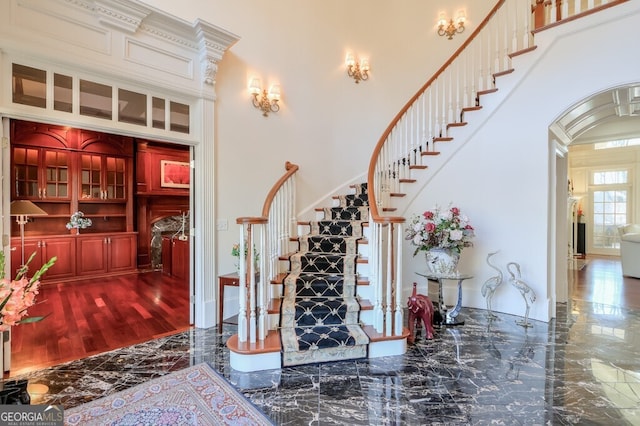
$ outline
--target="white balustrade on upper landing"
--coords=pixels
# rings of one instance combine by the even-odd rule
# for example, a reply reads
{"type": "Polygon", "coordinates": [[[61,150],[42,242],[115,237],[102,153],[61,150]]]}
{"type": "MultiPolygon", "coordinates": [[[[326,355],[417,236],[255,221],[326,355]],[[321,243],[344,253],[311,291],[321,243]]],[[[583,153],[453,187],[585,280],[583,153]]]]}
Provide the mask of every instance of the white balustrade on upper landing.
{"type": "Polygon", "coordinates": [[[385,130],[372,154],[368,171],[368,184],[370,207],[371,250],[370,255],[370,282],[376,290],[374,305],[375,328],[380,333],[396,335],[402,332],[402,307],[399,299],[402,294],[401,280],[402,228],[405,218],[389,216],[391,194],[404,192],[400,189],[403,182],[411,180],[411,170],[425,168],[427,158],[438,153],[436,144],[452,140],[448,133],[452,127],[465,125],[465,112],[480,108],[481,96],[495,91],[495,77],[512,72],[511,58],[534,48],[532,35],[544,29],[630,0],[599,1],[595,0],[544,1],[500,0],[468,38],[443,66],[430,78],[399,112],[385,130]]]}

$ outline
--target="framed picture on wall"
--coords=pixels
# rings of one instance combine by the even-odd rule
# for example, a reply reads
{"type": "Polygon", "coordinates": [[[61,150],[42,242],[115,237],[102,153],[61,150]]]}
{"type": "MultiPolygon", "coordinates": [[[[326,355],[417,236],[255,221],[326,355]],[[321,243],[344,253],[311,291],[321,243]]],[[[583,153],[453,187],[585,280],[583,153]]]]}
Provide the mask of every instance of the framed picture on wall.
{"type": "Polygon", "coordinates": [[[190,184],[190,167],[188,162],[182,162],[166,160],[161,160],[161,187],[174,188],[189,188],[190,184]]]}

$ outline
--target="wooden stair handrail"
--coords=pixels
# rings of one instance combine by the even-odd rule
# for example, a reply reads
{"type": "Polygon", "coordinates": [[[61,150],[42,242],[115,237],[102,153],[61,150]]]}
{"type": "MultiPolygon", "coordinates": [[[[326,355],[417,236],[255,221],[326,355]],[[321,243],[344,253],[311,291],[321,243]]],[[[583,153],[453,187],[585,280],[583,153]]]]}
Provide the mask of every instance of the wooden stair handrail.
{"type": "Polygon", "coordinates": [[[265,200],[262,211],[262,217],[268,217],[271,205],[277,193],[286,181],[295,173],[299,170],[299,166],[288,161],[285,164],[285,168],[286,172],[274,185],[271,190],[268,194],[265,200]]]}
{"type": "Polygon", "coordinates": [[[419,97],[451,64],[467,47],[476,37],[506,0],[499,0],[489,13],[476,29],[454,53],[436,72],[414,95],[397,114],[392,120],[383,133],[373,151],[368,170],[368,176],[367,183],[369,190],[369,197],[370,201],[369,206],[371,219],[377,223],[383,223],[388,222],[401,223],[406,220],[401,217],[384,217],[379,215],[375,196],[374,183],[374,178],[376,162],[379,154],[387,138],[395,126],[411,106],[419,97]]]}
{"type": "Polygon", "coordinates": [[[256,217],[240,217],[236,219],[236,224],[263,224],[268,222],[269,212],[271,206],[276,195],[285,182],[295,173],[299,170],[299,166],[288,161],[285,164],[286,173],[277,181],[267,195],[263,205],[262,216],[256,217]]]}

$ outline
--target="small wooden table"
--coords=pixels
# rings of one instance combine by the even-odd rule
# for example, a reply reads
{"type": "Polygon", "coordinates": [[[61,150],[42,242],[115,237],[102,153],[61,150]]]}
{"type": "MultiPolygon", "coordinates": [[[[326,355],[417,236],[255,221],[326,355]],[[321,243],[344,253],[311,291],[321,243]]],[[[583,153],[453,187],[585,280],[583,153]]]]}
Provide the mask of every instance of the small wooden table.
{"type": "Polygon", "coordinates": [[[429,281],[435,281],[439,284],[438,301],[438,307],[442,318],[441,325],[464,325],[464,321],[457,321],[456,318],[460,311],[462,306],[462,281],[473,278],[473,275],[464,274],[446,275],[434,274],[429,272],[423,273],[416,272],[417,275],[427,278],[427,285],[429,281]],[[450,310],[448,310],[444,302],[443,295],[443,283],[447,280],[458,280],[458,295],[456,305],[450,310]]]}
{"type": "MultiPolygon", "coordinates": [[[[239,274],[235,273],[228,274],[219,276],[219,302],[218,329],[221,333],[224,320],[223,310],[224,300],[224,290],[225,286],[239,287],[239,274]]],[[[231,322],[225,322],[228,323],[233,323],[231,322]]]]}

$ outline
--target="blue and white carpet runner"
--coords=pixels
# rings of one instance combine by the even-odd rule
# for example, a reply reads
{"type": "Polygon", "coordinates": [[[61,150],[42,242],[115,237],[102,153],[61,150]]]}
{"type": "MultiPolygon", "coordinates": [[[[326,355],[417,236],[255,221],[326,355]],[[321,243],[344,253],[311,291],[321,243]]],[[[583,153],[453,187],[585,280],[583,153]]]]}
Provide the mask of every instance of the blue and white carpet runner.
{"type": "Polygon", "coordinates": [[[280,322],[283,353],[283,366],[287,366],[367,357],[368,338],[360,326],[359,321],[360,306],[356,298],[358,242],[362,237],[363,226],[368,220],[368,201],[366,183],[356,187],[355,194],[339,196],[339,207],[324,208],[324,219],[310,224],[310,234],[299,237],[299,251],[290,256],[290,271],[284,280],[284,290],[280,322]]]}

